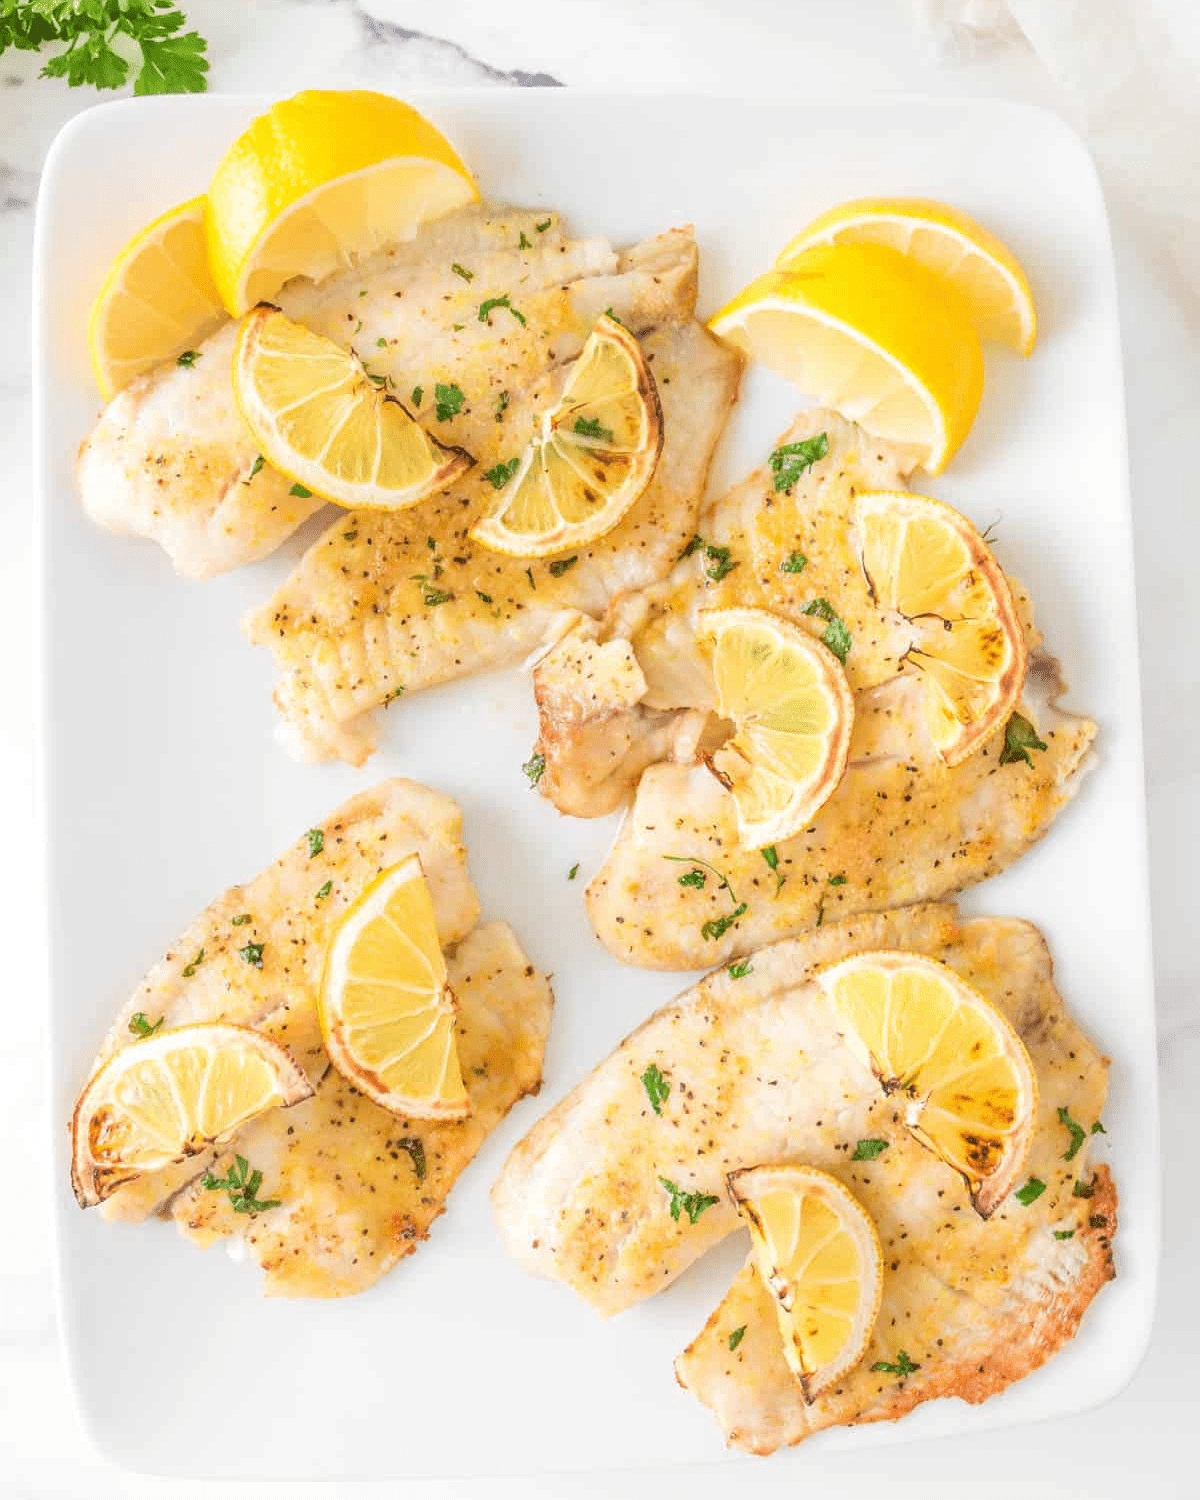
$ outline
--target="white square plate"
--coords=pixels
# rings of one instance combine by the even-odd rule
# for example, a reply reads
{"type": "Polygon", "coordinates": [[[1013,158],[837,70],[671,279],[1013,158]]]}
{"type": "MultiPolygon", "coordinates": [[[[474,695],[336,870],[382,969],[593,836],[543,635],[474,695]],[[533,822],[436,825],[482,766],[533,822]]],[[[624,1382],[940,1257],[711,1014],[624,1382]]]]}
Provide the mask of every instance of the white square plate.
{"type": "MultiPolygon", "coordinates": [[[[560,1287],[528,1279],[503,1254],[490,1218],[487,1189],[514,1140],[633,1025],[683,987],[685,977],[625,970],[598,947],[583,916],[582,891],[615,826],[564,819],[530,793],[519,770],[535,732],[531,695],[519,672],[484,678],[407,700],[388,722],[384,747],[366,769],[296,767],[272,743],[271,663],[239,637],[238,619],[288,571],[305,537],[259,566],[200,586],[177,579],[157,549],[100,534],[80,513],[73,476],[74,452],[98,410],[84,343],[88,307],[111,255],[145,220],[203,188],[222,151],[265,100],[211,97],[127,101],[92,110],[67,126],[50,156],[39,206],[36,285],[37,449],[44,531],[45,763],[54,1135],[63,1326],[82,1419],[99,1446],[118,1463],[161,1474],[284,1477],[490,1474],[745,1460],[725,1455],[710,1416],[675,1386],[671,1361],[714,1307],[745,1251],[736,1235],[662,1296],[606,1324],[560,1287]],[[397,772],[430,782],[460,800],[485,913],[511,919],[536,961],[555,975],[558,1003],[541,1100],[522,1103],[465,1175],[426,1246],[360,1299],[328,1303],[265,1301],[255,1271],[197,1251],[161,1225],[114,1227],[78,1210],[69,1192],[64,1122],[101,1035],[133,984],[198,909],[233,881],[250,876],[347,794],[397,772]]],[[[968,911],[1030,917],[1048,934],[1071,1009],[1114,1061],[1105,1142],[1122,1195],[1117,1282],[1103,1291],[1074,1343],[1044,1369],[978,1410],[950,1400],[927,1404],[897,1427],[835,1431],[774,1462],[802,1471],[815,1451],[968,1430],[1071,1411],[1110,1398],[1133,1373],[1151,1325],[1158,1238],[1158,1137],[1135,610],[1117,310],[1106,216],[1094,169],[1081,143],[1053,116],[1016,104],[901,102],[866,106],[496,90],[417,97],[477,171],[485,197],[562,209],[573,229],[626,243],[674,224],[695,222],[702,253],[701,312],[709,312],[760,269],[814,212],[864,193],[916,193],[956,202],[1002,234],[1030,270],[1042,315],[1039,348],[1029,363],[989,353],[987,390],[977,427],[948,474],[927,487],[995,530],[1001,561],[1030,586],[1049,645],[1065,662],[1073,704],[1100,720],[1099,765],[1049,838],[1007,874],[967,894],[968,911]]],[[[722,486],[766,453],[798,399],[779,380],[751,371],[721,451],[713,485],[722,486]]]]}

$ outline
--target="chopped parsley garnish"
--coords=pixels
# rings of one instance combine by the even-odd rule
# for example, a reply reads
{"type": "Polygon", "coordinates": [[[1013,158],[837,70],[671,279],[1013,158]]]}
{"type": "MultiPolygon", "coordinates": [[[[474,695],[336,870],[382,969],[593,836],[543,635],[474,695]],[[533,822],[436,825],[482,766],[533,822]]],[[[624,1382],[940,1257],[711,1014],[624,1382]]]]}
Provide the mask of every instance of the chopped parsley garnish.
{"type": "Polygon", "coordinates": [[[545,232],[550,226],[552,222],[552,218],[548,218],[543,221],[535,225],[535,229],[539,234],[545,232]]]}
{"type": "Polygon", "coordinates": [[[809,439],[782,446],[771,454],[769,463],[774,476],[774,488],[777,493],[790,491],[803,474],[816,462],[828,454],[828,443],[827,434],[823,432],[809,439]]]}
{"type": "Polygon", "coordinates": [[[875,1373],[887,1373],[895,1375],[903,1379],[922,1367],[920,1363],[912,1361],[907,1352],[901,1348],[895,1362],[879,1361],[871,1366],[871,1371],[875,1373]]]}
{"type": "Polygon", "coordinates": [[[847,878],[843,873],[829,878],[827,883],[833,887],[841,886],[847,883],[847,878]]]}
{"type": "Polygon", "coordinates": [[[1087,1134],[1083,1127],[1071,1117],[1067,1108],[1063,1106],[1058,1108],[1057,1115],[1060,1123],[1068,1130],[1070,1137],[1068,1148],[1063,1154],[1062,1159],[1066,1162],[1072,1160],[1086,1140],[1087,1134]]]}
{"type": "Polygon", "coordinates": [[[506,310],[524,326],[526,322],[524,315],[511,304],[508,293],[499,297],[486,299],[479,305],[478,320],[490,324],[490,315],[493,310],[500,309],[506,310]]]}
{"type": "Polygon", "coordinates": [[[204,960],[205,956],[205,948],[202,946],[191,961],[182,971],[182,977],[187,978],[193,977],[204,960]]]}
{"type": "Polygon", "coordinates": [[[574,881],[577,876],[580,864],[576,863],[569,869],[567,877],[569,881],[574,881]]]}
{"type": "Polygon", "coordinates": [[[256,458],[247,477],[247,483],[253,479],[260,472],[264,466],[265,461],[263,455],[259,454],[256,458]]]}
{"type": "Polygon", "coordinates": [[[1078,1179],[1074,1182],[1072,1194],[1075,1197],[1089,1199],[1094,1195],[1095,1189],[1095,1182],[1078,1179]]]}
{"type": "Polygon", "coordinates": [[[804,571],[808,561],[805,555],[797,550],[792,550],[780,565],[780,571],[787,574],[798,574],[804,571]]]}
{"type": "Polygon", "coordinates": [[[657,1116],[661,1116],[663,1112],[662,1107],[671,1092],[671,1087],[656,1064],[651,1063],[641,1075],[640,1079],[651,1107],[657,1116]]]}
{"type": "Polygon", "coordinates": [[[202,356],[200,352],[195,350],[187,350],[179,355],[176,362],[177,366],[190,369],[194,367],[198,359],[202,356]]]}
{"type": "Polygon", "coordinates": [[[325,899],[331,893],[332,887],[332,882],[330,878],[315,892],[315,899],[319,901],[325,899]]]}
{"type": "Polygon", "coordinates": [[[280,1205],[283,1200],[259,1200],[257,1196],[263,1177],[261,1170],[251,1170],[247,1159],[238,1155],[226,1178],[218,1178],[211,1172],[205,1172],[201,1179],[201,1186],[207,1190],[227,1191],[234,1212],[250,1214],[261,1212],[280,1205]]]}
{"type": "Polygon", "coordinates": [[[532,243],[527,237],[523,230],[520,233],[519,245],[518,248],[523,249],[528,249],[532,247],[532,243]]]}
{"type": "Polygon", "coordinates": [[[383,701],[383,706],[386,708],[390,703],[403,695],[406,690],[404,685],[398,685],[388,693],[383,701]]]}
{"type": "Polygon", "coordinates": [[[704,570],[706,577],[713,582],[719,582],[738,565],[732,558],[728,547],[709,544],[699,535],[695,535],[681,554],[685,558],[698,551],[702,552],[707,565],[704,570]]]}
{"type": "Polygon", "coordinates": [[[423,603],[428,607],[436,607],[450,601],[453,597],[452,593],[444,590],[436,589],[425,583],[423,587],[423,603]]]}
{"type": "Polygon", "coordinates": [[[1101,1122],[1098,1120],[1091,1125],[1090,1134],[1108,1134],[1101,1122]]]}
{"type": "Polygon", "coordinates": [[[727,877],[717,868],[705,860],[695,857],[664,855],[664,859],[673,862],[689,864],[694,867],[687,875],[679,877],[679,885],[702,888],[706,885],[704,871],[709,871],[717,878],[718,888],[726,891],[735,909],[724,917],[709,920],[702,925],[700,934],[707,939],[718,939],[748,910],[746,902],[740,903],[727,877]]]}
{"type": "Polygon", "coordinates": [[[419,408],[423,400],[424,394],[423,386],[418,385],[413,388],[411,395],[411,399],[414,406],[419,408]]]}
{"type": "Polygon", "coordinates": [[[128,1026],[130,1033],[138,1037],[143,1038],[153,1035],[163,1024],[165,1018],[161,1017],[155,1022],[151,1024],[144,1012],[138,1011],[133,1014],[129,1021],[128,1026]]]}
{"type": "Polygon", "coordinates": [[[308,845],[310,858],[317,856],[324,851],[324,834],[322,830],[314,827],[307,831],[306,838],[308,845]]]}
{"type": "Polygon", "coordinates": [[[386,337],[380,336],[376,341],[376,348],[386,348],[388,344],[388,341],[386,337]]]}
{"type": "Polygon", "coordinates": [[[728,1339],[728,1347],[731,1352],[735,1351],[744,1337],[747,1330],[747,1325],[742,1325],[731,1332],[728,1339]]]}
{"type": "Polygon", "coordinates": [[[682,1191],[676,1184],[663,1177],[659,1177],[659,1182],[670,1196],[670,1211],[672,1219],[678,1221],[682,1212],[686,1214],[690,1223],[694,1225],[705,1210],[719,1202],[718,1196],[682,1191]]]}
{"type": "Polygon", "coordinates": [[[421,1139],[417,1137],[401,1137],[396,1142],[397,1149],[405,1151],[409,1156],[418,1182],[424,1181],[426,1174],[426,1159],[424,1145],[421,1139]]]}
{"type": "Polygon", "coordinates": [[[1023,1206],[1029,1206],[1046,1191],[1046,1184],[1041,1180],[1035,1177],[1030,1177],[1024,1186],[1016,1192],[1015,1196],[1023,1206]]]}
{"type": "Polygon", "coordinates": [[[510,402],[509,392],[503,390],[499,396],[497,403],[497,408],[495,416],[495,420],[499,422],[503,421],[504,415],[510,402]]]}
{"type": "Polygon", "coordinates": [[[343,541],[352,542],[357,539],[359,532],[355,529],[343,533],[343,541]]]}
{"type": "Polygon", "coordinates": [[[364,367],[364,373],[379,389],[395,389],[395,383],[391,376],[385,373],[374,373],[364,367]]]}
{"type": "Polygon", "coordinates": [[[236,926],[240,926],[248,924],[252,919],[250,913],[241,913],[231,918],[231,925],[236,926]]]}
{"type": "Polygon", "coordinates": [[[452,263],[451,269],[453,273],[468,282],[474,280],[474,273],[468,270],[458,263],[452,263]]]}
{"type": "Polygon", "coordinates": [[[440,422],[447,421],[459,413],[462,409],[465,398],[463,391],[455,384],[448,385],[437,383],[434,390],[436,406],[435,417],[440,422]]]}
{"type": "Polygon", "coordinates": [[[581,417],[576,419],[574,426],[575,433],[585,437],[592,438],[610,444],[614,443],[614,434],[612,430],[603,426],[597,418],[587,418],[581,417]]]}
{"type": "Polygon", "coordinates": [[[570,557],[553,561],[549,565],[549,571],[552,576],[558,577],[563,575],[578,562],[578,555],[572,555],[570,557]]]}
{"type": "Polygon", "coordinates": [[[859,1139],[851,1157],[851,1161],[874,1161],[888,1148],[889,1143],[886,1139],[878,1138],[859,1139]]]}
{"type": "Polygon", "coordinates": [[[237,951],[246,963],[259,969],[263,969],[263,959],[264,943],[249,943],[237,951]]]}
{"type": "Polygon", "coordinates": [[[750,959],[742,959],[730,966],[727,972],[732,979],[741,979],[752,973],[752,965],[750,959]]]}
{"type": "Polygon", "coordinates": [[[500,462],[484,473],[483,477],[491,483],[494,489],[498,490],[503,488],[513,477],[520,463],[519,457],[515,457],[507,461],[500,462]]]}
{"type": "Polygon", "coordinates": [[[1054,1237],[1058,1240],[1067,1240],[1074,1237],[1075,1230],[1058,1230],[1054,1232],[1054,1237]]]}
{"type": "Polygon", "coordinates": [[[704,923],[701,928],[701,935],[707,940],[719,940],[748,909],[746,903],[742,902],[731,912],[722,917],[710,920],[704,923]]]}
{"type": "Polygon", "coordinates": [[[313,492],[300,483],[296,483],[289,489],[289,495],[294,497],[303,498],[310,498],[313,492]]]}
{"type": "Polygon", "coordinates": [[[1029,750],[1045,751],[1048,745],[1039,738],[1033,725],[1019,713],[1014,712],[1008,720],[1005,731],[1005,741],[999,757],[999,764],[1023,761],[1032,767],[1033,761],[1029,750]]]}
{"type": "Polygon", "coordinates": [[[482,591],[477,589],[475,591],[478,598],[483,602],[490,605],[494,602],[493,597],[482,591]]]}
{"type": "Polygon", "coordinates": [[[843,622],[826,599],[818,598],[810,602],[803,611],[804,615],[815,616],[827,622],[827,627],[820,639],[844,664],[852,643],[852,636],[843,622]]]}
{"type": "Polygon", "coordinates": [[[618,316],[610,304],[604,311],[604,315],[621,326],[625,327],[624,323],[618,316]]]}
{"type": "Polygon", "coordinates": [[[763,848],[759,851],[771,872],[775,874],[776,882],[776,896],[778,894],[786,880],[786,876],[780,873],[778,869],[779,859],[776,847],[772,845],[763,848]]]}
{"type": "Polygon", "coordinates": [[[703,888],[706,882],[706,877],[703,871],[698,868],[678,877],[678,885],[686,887],[703,888]]]}
{"type": "Polygon", "coordinates": [[[522,770],[529,780],[531,787],[536,787],[545,771],[546,767],[545,755],[536,752],[529,760],[522,765],[522,770]]]}

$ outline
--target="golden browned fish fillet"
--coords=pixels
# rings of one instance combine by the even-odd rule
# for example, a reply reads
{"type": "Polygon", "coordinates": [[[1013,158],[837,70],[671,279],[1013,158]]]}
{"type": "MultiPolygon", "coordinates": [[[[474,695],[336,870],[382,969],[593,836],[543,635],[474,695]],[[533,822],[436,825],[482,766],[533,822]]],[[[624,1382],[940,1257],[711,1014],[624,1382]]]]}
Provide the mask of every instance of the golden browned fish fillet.
{"type": "Polygon", "coordinates": [[[375,746],[377,708],[395,697],[448,680],[516,663],[557,636],[578,611],[599,617],[617,594],[642,587],[665,574],[692,532],[712,453],[736,393],[741,359],[692,319],[696,287],[696,248],[690,232],[674,231],[622,254],[613,274],[584,277],[541,294],[513,293],[523,324],[498,311],[489,337],[481,342],[477,318],[450,362],[424,366],[423,421],[435,382],[455,382],[466,396],[461,412],[436,425],[439,437],[469,450],[477,462],[446,496],[398,514],[355,512],[338,517],[267,604],[250,615],[244,628],[252,642],[270,647],[281,674],[275,697],[285,742],[301,759],[341,758],[360,765],[375,746]],[[571,557],[533,561],[499,555],[472,542],[469,529],[496,497],[489,471],[523,451],[541,410],[556,401],[595,320],[608,307],[639,337],[660,393],[665,438],[656,473],[648,489],[614,531],[571,557]]]}
{"type": "Polygon", "coordinates": [[[1002,765],[1003,728],[958,766],[946,766],[926,731],[919,677],[903,670],[904,640],[873,602],[854,549],[849,506],[863,489],[901,487],[912,460],[904,450],[878,442],[833,413],[815,411],[797,419],[781,443],[827,434],[829,451],[788,494],[777,493],[767,465],[708,507],[700,523],[707,549],[696,549],[660,584],[617,601],[605,623],[580,622],[538,663],[533,676],[546,769],[538,787],[563,811],[588,817],[610,812],[636,787],[634,803],[609,856],[587,890],[588,911],[597,934],[614,955],[638,966],[667,969],[702,968],[841,915],[951,895],[1007,867],[1041,836],[1077,788],[1095,733],[1095,725],[1058,707],[1065,688],[1056,662],[1042,650],[1028,598],[1014,586],[1031,662],[1021,709],[1049,748],[1002,765]],[[747,604],[770,608],[818,632],[825,626],[803,611],[816,598],[827,599],[852,633],[846,673],[855,694],[855,725],[846,775],[808,828],[765,855],[739,846],[733,801],[699,758],[729,731],[715,715],[710,671],[696,644],[696,616],[702,608],[747,604]],[[701,888],[680,885],[681,861],[695,858],[716,867],[701,888]],[[786,573],[779,565],[795,551],[807,560],[800,571],[786,573]]]}
{"type": "Polygon", "coordinates": [[[128,1023],[137,1011],[166,1028],[219,1019],[253,1027],[289,1048],[317,1090],[302,1117],[293,1109],[249,1123],[228,1143],[127,1183],[106,1200],[99,1211],[110,1219],[138,1221],[157,1211],[173,1213],[182,1228],[204,1242],[238,1231],[268,1273],[268,1289],[294,1295],[340,1295],[369,1285],[422,1238],[456,1178],[512,1104],[538,1086],[551,1005],[551,990],[502,923],[476,927],[480,906],[467,869],[460,811],[449,797],[397,778],[351,799],[319,825],[324,845],[315,854],[308,834],[252,882],[228,890],[188,927],[123,1008],[101,1047],[97,1067],[118,1048],[137,1044],[128,1023]],[[381,871],[414,852],[420,854],[460,1008],[459,1045],[473,1114],[451,1124],[399,1120],[362,1098],[331,1069],[322,1045],[316,1002],[329,935],[342,912],[381,871]],[[282,1207],[251,1217],[234,1213],[225,1194],[200,1187],[202,1172],[253,1151],[266,1179],[262,1196],[283,1198],[282,1207]],[[418,1156],[426,1174],[417,1184],[418,1156]]]}

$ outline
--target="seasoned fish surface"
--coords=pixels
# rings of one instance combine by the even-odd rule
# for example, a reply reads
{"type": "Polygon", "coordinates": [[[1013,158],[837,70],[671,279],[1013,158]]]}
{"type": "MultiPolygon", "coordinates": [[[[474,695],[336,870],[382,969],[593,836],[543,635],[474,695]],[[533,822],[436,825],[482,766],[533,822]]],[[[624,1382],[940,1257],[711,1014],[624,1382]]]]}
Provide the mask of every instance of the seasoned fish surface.
{"type": "Polygon", "coordinates": [[[960,921],[952,905],[928,905],[846,920],[756,953],[744,978],[718,971],[652,1016],[517,1145],[492,1192],[497,1223],[510,1252],[530,1271],[565,1282],[602,1313],[615,1313],[661,1290],[741,1223],[725,1192],[725,1173],[740,1166],[793,1161],[829,1170],[859,1199],[878,1225],[884,1260],[884,1304],[863,1362],[809,1408],[785,1363],[774,1311],[747,1269],[678,1365],[679,1380],[713,1408],[731,1440],[761,1453],[831,1424],[899,1415],[920,1400],[953,1393],[977,1400],[1029,1372],[1073,1335],[1084,1310],[1111,1270],[1116,1197],[1106,1170],[1089,1166],[1090,1134],[1071,1161],[1063,1160],[1071,1138],[1057,1114],[1061,1106],[1088,1131],[1104,1109],[1107,1063],[1064,1011],[1044,941],[1029,923],[991,919],[960,921]],[[1030,1052],[1039,1083],[1038,1119],[1027,1170],[1047,1187],[1028,1207],[1012,1196],[986,1222],[974,1212],[958,1174],[914,1141],[903,1124],[903,1102],[886,1095],[840,1037],[832,1009],[810,978],[817,968],[853,952],[892,947],[939,957],[1007,1014],[1030,1052]],[[662,1179],[717,1200],[695,1219],[671,1217],[662,1179]],[[659,1117],[651,1109],[641,1076],[653,1064],[670,1088],[659,1117]],[[901,1349],[921,1370],[904,1380],[869,1369],[876,1362],[897,1364],[901,1349]],[[889,1146],[875,1161],[851,1161],[858,1140],[883,1138],[889,1146]],[[744,1324],[747,1332],[734,1352],[728,1336],[744,1324]],[[1090,1198],[1075,1195],[1076,1181],[1094,1189],[1090,1198]]]}

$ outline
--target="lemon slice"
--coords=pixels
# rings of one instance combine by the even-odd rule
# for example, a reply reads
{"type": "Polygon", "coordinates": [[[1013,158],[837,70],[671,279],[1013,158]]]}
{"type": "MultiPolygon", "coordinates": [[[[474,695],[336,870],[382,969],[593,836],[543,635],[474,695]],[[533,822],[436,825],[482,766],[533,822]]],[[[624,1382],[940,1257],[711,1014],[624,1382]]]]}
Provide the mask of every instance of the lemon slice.
{"type": "Polygon", "coordinates": [[[299,274],[316,281],[382,248],[411,238],[422,224],[478,199],[478,192],[465,166],[440,132],[411,106],[387,95],[366,91],[307,91],[279,103],[254,120],[223,157],[209,186],[208,253],[217,287],[228,310],[236,316],[275,294],[286,281],[299,274]]]}
{"type": "Polygon", "coordinates": [[[411,855],[383,873],[344,913],[331,941],[323,977],[319,1008],[323,1036],[331,1062],[355,1087],[385,1109],[402,1116],[435,1119],[461,1119],[470,1113],[470,1102],[463,1084],[454,1033],[456,1004],[448,982],[430,894],[418,855],[411,855]]]}
{"type": "Polygon", "coordinates": [[[737,808],[740,842],[747,847],[762,847],[785,840],[803,828],[835,790],[845,769],[853,721],[853,698],[837,657],[803,628],[761,609],[732,608],[701,612],[699,619],[700,639],[711,648],[718,714],[733,721],[736,733],[710,758],[709,766],[733,795],[737,808]]]}
{"type": "Polygon", "coordinates": [[[947,298],[936,276],[893,250],[876,244],[811,248],[794,257],[787,270],[775,270],[755,280],[711,320],[710,328],[793,382],[820,404],[842,413],[874,436],[919,447],[926,470],[939,473],[970,431],[984,386],[980,342],[959,298],[947,298]]]}
{"type": "Polygon", "coordinates": [[[226,314],[209,268],[205,231],[205,198],[199,196],[166,212],[132,238],[116,257],[93,304],[89,325],[89,348],[97,383],[106,401],[144,372],[197,346],[225,320],[226,314]]]}
{"type": "Polygon", "coordinates": [[[903,617],[913,634],[904,661],[906,668],[922,674],[925,685],[925,716],[933,742],[947,765],[959,764],[1008,718],[1018,701],[1026,675],[1027,649],[1008,582],[986,543],[967,519],[951,507],[933,499],[902,492],[874,492],[855,497],[854,524],[861,563],[876,604],[903,617]]]}
{"type": "Polygon", "coordinates": [[[866,1350],[881,1305],[882,1257],[875,1225],[854,1197],[834,1177],[813,1168],[790,1164],[748,1167],[729,1174],[726,1181],[734,1202],[749,1228],[756,1268],[774,1299],[788,1365],[799,1380],[805,1402],[810,1402],[857,1364],[866,1350]]]}
{"type": "Polygon", "coordinates": [[[964,300],[980,338],[1005,344],[1024,355],[1031,353],[1036,337],[1036,314],[1031,289],[1023,268],[1011,251],[997,238],[965,213],[939,201],[916,198],[850,200],[815,219],[790,242],[775,263],[784,270],[813,245],[878,243],[904,253],[953,286],[964,300]]]}
{"type": "Polygon", "coordinates": [[[503,487],[490,510],[473,528],[471,536],[492,550],[519,557],[541,557],[590,543],[613,529],[644,492],[653,476],[663,442],[662,417],[656,386],[636,338],[614,318],[604,315],[598,320],[576,362],[559,402],[543,414],[539,433],[521,455],[514,476],[503,487]]]}
{"type": "Polygon", "coordinates": [[[199,1023],[161,1032],[115,1053],[88,1082],[76,1105],[72,1121],[72,1182],[77,1200],[85,1207],[100,1203],[125,1182],[199,1152],[270,1108],[290,1106],[312,1095],[312,1087],[286,1050],[268,1038],[245,1027],[221,1023],[199,1023]]]}
{"type": "Polygon", "coordinates": [[[279,310],[263,305],[243,320],[233,361],[233,384],[238,405],[266,460],[308,490],[345,507],[391,510],[407,508],[447,485],[473,462],[463,450],[445,447],[428,435],[399,402],[373,383],[354,354],[286,317],[279,310]]]}
{"type": "Polygon", "coordinates": [[[982,996],[945,965],[932,959],[897,950],[856,954],[818,972],[814,980],[834,1005],[847,1042],[872,1069],[886,1093],[902,1096],[905,1124],[917,1139],[965,1178],[976,1211],[986,1219],[1009,1193],[1022,1169],[1036,1127],[1037,1083],[1027,1051],[1011,1024],[982,996]]]}

